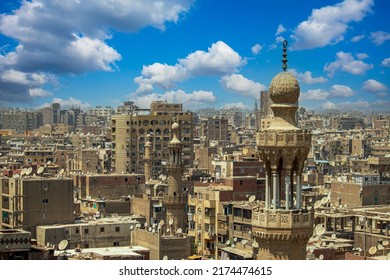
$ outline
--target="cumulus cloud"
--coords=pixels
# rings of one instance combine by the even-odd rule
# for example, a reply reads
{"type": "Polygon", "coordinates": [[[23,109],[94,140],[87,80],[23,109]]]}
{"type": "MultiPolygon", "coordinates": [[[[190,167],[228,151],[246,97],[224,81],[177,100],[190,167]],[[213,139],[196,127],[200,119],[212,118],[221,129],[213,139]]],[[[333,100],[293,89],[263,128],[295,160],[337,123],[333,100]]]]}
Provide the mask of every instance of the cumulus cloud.
{"type": "Polygon", "coordinates": [[[166,101],[172,103],[182,103],[185,109],[192,109],[212,104],[216,102],[216,97],[212,91],[204,91],[202,90],[194,91],[191,93],[187,93],[182,90],[177,90],[175,91],[169,91],[161,94],[157,93],[152,93],[140,95],[136,93],[130,94],[129,98],[138,106],[141,108],[149,108],[151,102],[156,101],[166,101]]]}
{"type": "Polygon", "coordinates": [[[91,0],[75,1],[30,0],[32,1],[21,1],[20,7],[7,14],[0,15],[0,33],[15,40],[18,44],[14,49],[0,55],[0,76],[7,75],[7,71],[13,71],[16,76],[13,81],[0,81],[0,99],[4,99],[5,93],[21,99],[29,96],[30,85],[16,82],[19,77],[23,83],[23,74],[27,76],[37,74],[45,75],[54,74],[75,74],[93,71],[111,71],[116,68],[115,63],[121,59],[121,55],[109,44],[112,30],[124,32],[135,32],[146,26],[152,26],[164,31],[166,22],[176,23],[182,14],[188,11],[194,0],[145,1],[137,0],[130,1],[114,0],[95,1],[91,0]]]}
{"type": "Polygon", "coordinates": [[[332,102],[328,101],[322,104],[322,109],[327,110],[332,110],[336,109],[336,104],[332,102]]]}
{"type": "Polygon", "coordinates": [[[390,33],[382,31],[378,31],[376,32],[371,32],[370,34],[370,38],[374,44],[378,46],[383,44],[385,41],[390,40],[390,33]]]}
{"type": "Polygon", "coordinates": [[[340,70],[355,75],[360,75],[373,68],[373,64],[368,64],[358,58],[359,59],[355,59],[353,55],[351,53],[341,52],[343,51],[336,53],[336,61],[329,63],[328,63],[324,66],[324,70],[331,76],[333,76],[336,71],[340,70]]]}
{"type": "Polygon", "coordinates": [[[53,94],[52,92],[39,88],[32,88],[34,89],[29,89],[29,95],[33,97],[43,97],[52,96],[53,94]]]}
{"type": "Polygon", "coordinates": [[[156,86],[165,89],[171,88],[178,82],[180,82],[190,77],[199,76],[219,76],[232,73],[237,71],[239,67],[244,65],[248,62],[243,58],[229,46],[220,40],[209,47],[207,52],[198,50],[190,54],[185,58],[179,59],[177,65],[171,65],[156,63],[146,66],[144,66],[140,76],[136,77],[133,81],[139,85],[137,91],[138,93],[149,92],[156,86]]]}
{"type": "Polygon", "coordinates": [[[311,49],[319,47],[323,47],[330,44],[336,44],[344,39],[344,35],[348,29],[350,23],[360,21],[371,11],[371,7],[375,2],[372,0],[344,0],[343,2],[330,6],[323,7],[318,9],[314,9],[308,19],[302,22],[295,28],[294,32],[291,36],[294,41],[293,46],[294,49],[311,49]]]}
{"type": "Polygon", "coordinates": [[[353,37],[351,40],[351,42],[355,42],[354,43],[361,41],[364,37],[365,39],[365,35],[363,33],[362,35],[358,35],[353,37]]]}
{"type": "Polygon", "coordinates": [[[351,102],[349,101],[338,103],[338,107],[344,110],[364,110],[371,107],[369,106],[371,106],[369,102],[364,100],[359,100],[351,102]]]}
{"type": "Polygon", "coordinates": [[[259,44],[254,44],[256,45],[252,46],[251,51],[253,55],[258,55],[261,51],[263,48],[263,46],[259,44]]]}
{"type": "Polygon", "coordinates": [[[331,88],[331,92],[330,92],[332,97],[337,97],[344,98],[349,97],[354,95],[355,93],[350,87],[343,85],[333,85],[331,88]]]}
{"type": "Polygon", "coordinates": [[[233,109],[247,110],[249,109],[248,106],[247,106],[241,102],[236,102],[238,103],[228,103],[223,106],[222,109],[228,109],[226,110],[233,109]]]}
{"type": "Polygon", "coordinates": [[[321,76],[319,77],[313,77],[311,72],[309,71],[305,71],[304,73],[300,73],[295,69],[290,69],[289,72],[290,72],[300,81],[301,81],[306,84],[324,83],[328,81],[327,79],[321,76]]]}
{"type": "Polygon", "coordinates": [[[387,91],[387,86],[382,83],[379,82],[373,79],[367,79],[363,84],[363,88],[365,91],[372,92],[381,92],[387,91]]]}
{"type": "Polygon", "coordinates": [[[381,63],[382,66],[386,67],[390,67],[390,58],[385,58],[381,63]]]}
{"type": "Polygon", "coordinates": [[[306,92],[302,92],[301,94],[301,98],[305,100],[323,100],[329,97],[329,92],[322,89],[315,89],[313,90],[309,90],[306,92]]]}
{"type": "Polygon", "coordinates": [[[39,108],[41,108],[50,107],[52,103],[58,103],[60,104],[62,109],[79,108],[84,111],[87,111],[91,106],[89,103],[85,102],[82,101],[72,97],[67,98],[69,99],[55,98],[53,98],[52,102],[48,103],[45,103],[39,106],[39,108]]]}
{"type": "Polygon", "coordinates": [[[266,86],[252,80],[245,78],[243,75],[239,74],[230,74],[232,75],[227,75],[222,77],[220,81],[221,84],[224,88],[237,94],[240,96],[254,98],[259,98],[260,92],[261,91],[266,90],[266,86]]]}
{"type": "Polygon", "coordinates": [[[282,24],[279,24],[277,30],[275,34],[275,36],[277,36],[285,32],[286,30],[282,24]]]}

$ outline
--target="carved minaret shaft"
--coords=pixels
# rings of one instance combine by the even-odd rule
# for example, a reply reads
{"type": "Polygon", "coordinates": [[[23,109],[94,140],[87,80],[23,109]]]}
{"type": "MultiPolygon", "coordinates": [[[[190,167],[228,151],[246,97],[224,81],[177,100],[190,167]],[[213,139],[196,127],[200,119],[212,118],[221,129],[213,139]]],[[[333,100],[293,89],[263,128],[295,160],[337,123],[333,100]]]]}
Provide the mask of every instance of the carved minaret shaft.
{"type": "Polygon", "coordinates": [[[306,259],[306,245],[309,238],[312,234],[313,214],[302,209],[302,198],[301,175],[303,167],[311,146],[311,132],[297,128],[295,117],[300,90],[298,82],[292,74],[286,71],[287,67],[287,41],[283,42],[283,70],[272,79],[269,89],[270,98],[273,102],[272,108],[274,115],[269,128],[263,130],[257,133],[256,140],[260,157],[264,162],[266,171],[265,208],[257,213],[257,217],[254,221],[254,232],[261,249],[257,255],[257,259],[306,259]],[[294,186],[294,176],[295,178],[295,189],[294,186]]]}
{"type": "Polygon", "coordinates": [[[145,182],[147,182],[151,179],[152,175],[152,144],[150,141],[151,136],[148,133],[147,137],[147,141],[145,144],[145,155],[144,168],[145,178],[145,182]]]}
{"type": "Polygon", "coordinates": [[[180,228],[185,229],[186,219],[185,205],[187,201],[187,195],[183,193],[182,189],[183,185],[182,179],[184,168],[182,160],[182,151],[183,145],[179,139],[179,125],[175,122],[172,126],[172,139],[168,146],[169,152],[169,161],[167,165],[168,173],[168,193],[164,195],[163,203],[166,209],[166,218],[169,225],[169,220],[173,220],[173,229],[175,230],[180,227],[180,228]]]}

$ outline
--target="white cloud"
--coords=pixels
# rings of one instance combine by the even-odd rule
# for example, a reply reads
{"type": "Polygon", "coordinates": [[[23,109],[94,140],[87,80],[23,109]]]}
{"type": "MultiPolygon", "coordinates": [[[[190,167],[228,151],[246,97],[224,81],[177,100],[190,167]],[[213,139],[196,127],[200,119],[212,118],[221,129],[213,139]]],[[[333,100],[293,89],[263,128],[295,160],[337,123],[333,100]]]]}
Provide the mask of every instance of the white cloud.
{"type": "Polygon", "coordinates": [[[246,78],[243,75],[239,74],[230,74],[232,75],[227,75],[222,77],[220,81],[221,85],[226,89],[233,92],[237,93],[240,96],[254,98],[259,98],[260,92],[266,89],[266,86],[254,81],[246,78]]]}
{"type": "Polygon", "coordinates": [[[336,104],[332,102],[328,101],[322,104],[322,108],[325,110],[332,110],[336,109],[336,104]]]}
{"type": "Polygon", "coordinates": [[[381,63],[382,66],[386,67],[390,67],[390,58],[385,58],[381,63]]]}
{"type": "Polygon", "coordinates": [[[236,109],[247,110],[249,109],[248,106],[247,106],[241,102],[236,102],[238,103],[228,103],[223,106],[222,109],[236,109]]]}
{"type": "Polygon", "coordinates": [[[123,32],[135,32],[147,26],[151,26],[163,30],[168,22],[176,23],[182,14],[187,12],[194,0],[175,0],[165,1],[151,0],[147,1],[139,0],[126,1],[120,0],[106,0],[96,1],[92,0],[72,1],[30,0],[32,1],[20,1],[20,6],[8,14],[1,14],[0,19],[0,33],[15,40],[18,44],[14,49],[0,55],[0,76],[7,75],[7,71],[19,71],[18,75],[13,77],[12,86],[10,86],[11,81],[0,81],[0,101],[4,96],[12,95],[16,99],[30,98],[29,89],[33,89],[22,76],[44,73],[58,74],[69,73],[75,74],[98,70],[111,71],[121,56],[113,47],[109,46],[112,30],[123,32]],[[18,77],[22,83],[17,83],[18,77]]]}
{"type": "Polygon", "coordinates": [[[368,54],[364,53],[357,53],[356,56],[359,60],[363,60],[369,57],[368,54]]]}
{"type": "Polygon", "coordinates": [[[198,50],[190,54],[185,59],[179,59],[179,62],[175,65],[170,65],[158,63],[143,67],[142,75],[135,78],[134,82],[139,84],[137,91],[138,93],[149,92],[156,86],[165,89],[171,88],[178,82],[180,82],[190,77],[199,76],[216,76],[233,73],[237,71],[239,67],[244,65],[248,62],[243,58],[229,46],[222,41],[218,41],[209,48],[207,52],[198,50]]]}
{"type": "Polygon", "coordinates": [[[374,44],[378,46],[383,44],[385,41],[390,40],[390,33],[382,31],[378,31],[376,32],[371,32],[370,34],[370,38],[374,44]]]}
{"type": "Polygon", "coordinates": [[[39,106],[38,108],[41,108],[50,107],[50,104],[54,103],[58,103],[61,105],[61,109],[78,108],[79,108],[84,111],[87,111],[91,106],[90,104],[74,98],[72,97],[67,98],[69,99],[53,98],[53,100],[49,103],[45,103],[39,106]]]}
{"type": "Polygon", "coordinates": [[[253,55],[258,55],[261,51],[263,48],[263,46],[259,44],[254,44],[256,45],[252,46],[251,51],[253,55]]]}
{"type": "Polygon", "coordinates": [[[34,89],[29,89],[29,95],[33,97],[43,97],[52,96],[53,94],[53,93],[43,89],[39,88],[32,88],[34,89]]]}
{"type": "Polygon", "coordinates": [[[367,79],[363,84],[363,88],[365,91],[372,92],[376,92],[387,91],[387,86],[382,83],[379,82],[373,79],[367,79]]]}
{"type": "Polygon", "coordinates": [[[364,62],[361,60],[356,60],[351,53],[342,52],[338,52],[336,55],[336,61],[329,63],[328,63],[324,66],[324,70],[331,76],[333,76],[336,71],[339,70],[355,75],[360,75],[373,68],[373,64],[368,64],[364,62]]]}
{"type": "Polygon", "coordinates": [[[323,100],[329,97],[330,93],[322,89],[315,89],[313,90],[309,90],[306,92],[302,92],[301,94],[301,98],[305,100],[323,100]]]}
{"type": "Polygon", "coordinates": [[[216,102],[216,97],[212,91],[204,91],[202,90],[194,91],[191,93],[187,93],[182,90],[172,91],[166,92],[162,94],[154,93],[139,95],[134,93],[129,96],[130,100],[134,101],[136,105],[142,108],[150,108],[150,103],[157,100],[170,102],[171,103],[182,103],[185,109],[192,109],[212,104],[216,102]]]}
{"type": "Polygon", "coordinates": [[[285,32],[286,30],[282,24],[279,24],[279,25],[276,32],[275,36],[277,36],[285,32]]]}
{"type": "Polygon", "coordinates": [[[338,103],[338,108],[340,108],[344,110],[363,110],[369,108],[371,106],[369,102],[364,100],[356,100],[358,101],[350,102],[350,101],[338,103]]]}
{"type": "Polygon", "coordinates": [[[242,57],[229,46],[225,43],[221,41],[216,42],[211,45],[207,52],[199,50],[194,52],[190,54],[184,59],[180,59],[179,62],[186,70],[191,76],[206,75],[220,75],[237,71],[237,69],[247,63],[242,57]]]}
{"type": "Polygon", "coordinates": [[[364,38],[365,38],[365,36],[363,33],[362,35],[358,35],[353,37],[351,40],[351,42],[355,42],[354,43],[358,42],[364,38]]]}
{"type": "Polygon", "coordinates": [[[305,71],[304,73],[300,73],[295,70],[297,69],[290,69],[289,72],[290,72],[300,81],[301,81],[306,84],[324,83],[328,81],[327,79],[321,76],[319,77],[313,77],[311,72],[309,71],[305,71]]]}
{"type": "Polygon", "coordinates": [[[342,85],[333,85],[331,88],[331,92],[330,92],[332,97],[337,97],[344,98],[349,97],[354,95],[355,93],[350,87],[342,85]]]}
{"type": "Polygon", "coordinates": [[[302,22],[295,28],[294,33],[290,36],[294,39],[293,48],[296,49],[311,49],[319,47],[323,47],[330,44],[335,44],[344,39],[344,35],[348,28],[351,22],[359,22],[371,11],[371,7],[375,2],[372,0],[344,0],[343,2],[330,6],[323,7],[318,9],[313,9],[312,13],[308,18],[308,19],[302,22]]]}

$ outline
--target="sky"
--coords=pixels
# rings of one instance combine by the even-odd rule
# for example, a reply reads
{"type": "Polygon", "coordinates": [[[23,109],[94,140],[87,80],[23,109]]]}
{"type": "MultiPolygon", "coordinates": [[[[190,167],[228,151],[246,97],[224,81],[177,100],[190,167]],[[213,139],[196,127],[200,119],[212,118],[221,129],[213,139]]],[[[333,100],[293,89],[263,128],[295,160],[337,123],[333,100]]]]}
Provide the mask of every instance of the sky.
{"type": "Polygon", "coordinates": [[[273,77],[282,70],[282,41],[288,40],[288,70],[298,78],[301,91],[298,104],[314,111],[332,109],[370,111],[390,111],[390,23],[388,16],[390,0],[262,0],[219,1],[201,0],[167,0],[163,1],[143,0],[29,0],[17,1],[1,0],[0,5],[0,107],[23,107],[40,108],[57,101],[64,108],[72,106],[84,109],[96,106],[117,106],[126,101],[133,101],[142,108],[148,108],[151,101],[156,100],[183,103],[184,109],[193,110],[200,108],[240,108],[252,110],[261,90],[267,90],[273,77]]]}

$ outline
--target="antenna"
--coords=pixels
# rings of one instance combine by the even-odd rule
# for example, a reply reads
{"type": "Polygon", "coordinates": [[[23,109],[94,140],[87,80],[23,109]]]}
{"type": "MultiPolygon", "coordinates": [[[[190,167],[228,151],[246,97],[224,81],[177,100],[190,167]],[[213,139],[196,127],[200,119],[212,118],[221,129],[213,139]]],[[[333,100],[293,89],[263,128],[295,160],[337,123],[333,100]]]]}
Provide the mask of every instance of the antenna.
{"type": "Polygon", "coordinates": [[[250,203],[254,202],[256,198],[256,196],[255,195],[251,195],[248,200],[250,203]]]}
{"type": "Polygon", "coordinates": [[[44,167],[42,166],[38,168],[37,172],[38,176],[40,174],[44,171],[44,167]]]}
{"type": "Polygon", "coordinates": [[[66,250],[66,249],[68,246],[68,241],[64,239],[64,240],[61,241],[58,246],[58,249],[62,251],[66,250]]]}
{"type": "Polygon", "coordinates": [[[376,246],[372,246],[371,248],[370,246],[369,253],[371,255],[375,255],[377,251],[377,247],[376,246]]]}
{"type": "Polygon", "coordinates": [[[31,174],[33,170],[32,171],[32,167],[30,167],[26,170],[25,175],[30,175],[31,174]]]}

